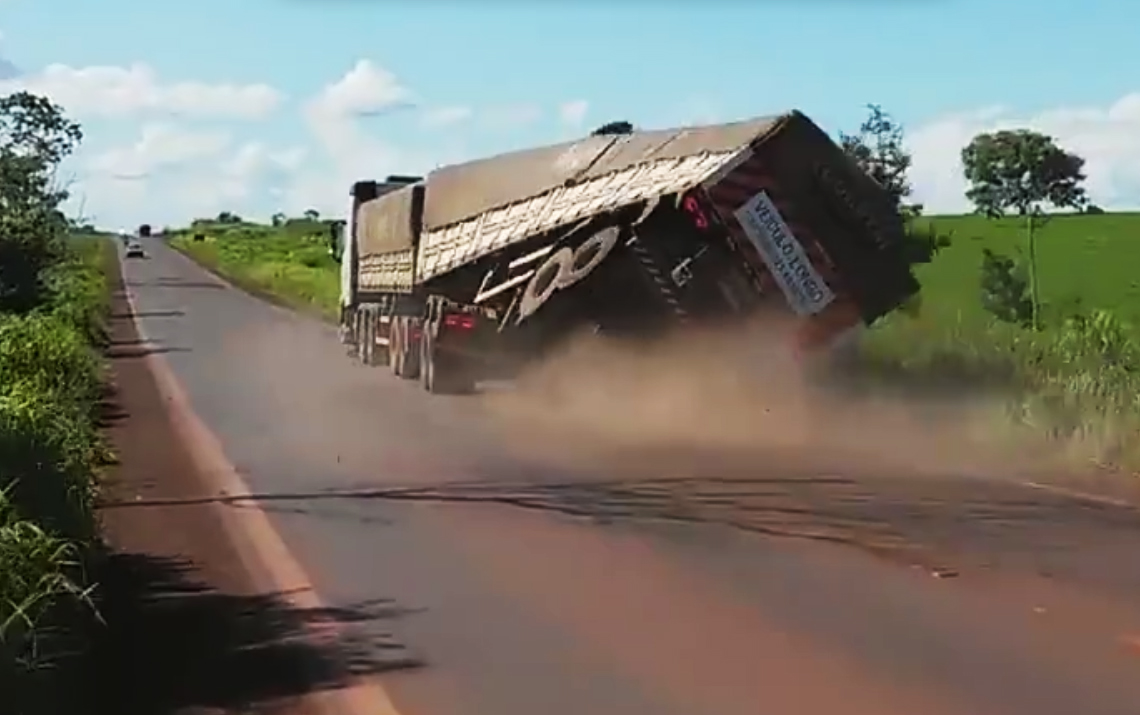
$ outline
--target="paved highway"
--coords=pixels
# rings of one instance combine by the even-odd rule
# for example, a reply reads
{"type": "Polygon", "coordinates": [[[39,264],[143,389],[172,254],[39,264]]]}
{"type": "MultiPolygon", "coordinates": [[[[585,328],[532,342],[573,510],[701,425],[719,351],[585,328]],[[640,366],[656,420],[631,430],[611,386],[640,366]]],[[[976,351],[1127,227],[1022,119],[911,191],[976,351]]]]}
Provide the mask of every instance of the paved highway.
{"type": "Polygon", "coordinates": [[[484,414],[480,398],[431,397],[382,369],[360,367],[347,358],[332,328],[232,290],[157,241],[148,241],[148,259],[125,261],[124,274],[137,308],[141,332],[166,359],[232,461],[255,491],[284,496],[264,503],[274,523],[327,602],[359,612],[350,630],[367,657],[424,664],[417,669],[395,669],[381,681],[403,715],[695,715],[941,714],[956,715],[1134,715],[1140,711],[1140,515],[1128,508],[1003,481],[940,476],[832,475],[731,465],[673,480],[618,474],[579,474],[520,454],[484,414]],[[332,490],[417,487],[411,498],[318,498],[332,490]]]}

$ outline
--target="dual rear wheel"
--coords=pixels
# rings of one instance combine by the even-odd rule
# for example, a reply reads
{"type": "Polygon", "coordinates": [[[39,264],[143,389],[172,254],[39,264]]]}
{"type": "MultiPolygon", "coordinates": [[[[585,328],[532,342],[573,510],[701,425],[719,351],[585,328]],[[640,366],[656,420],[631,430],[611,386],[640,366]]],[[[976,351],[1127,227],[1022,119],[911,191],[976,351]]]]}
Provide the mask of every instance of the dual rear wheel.
{"type": "Polygon", "coordinates": [[[406,317],[394,317],[390,328],[388,349],[390,366],[394,375],[403,379],[414,379],[418,377],[421,371],[420,353],[413,341],[413,320],[406,317]]]}

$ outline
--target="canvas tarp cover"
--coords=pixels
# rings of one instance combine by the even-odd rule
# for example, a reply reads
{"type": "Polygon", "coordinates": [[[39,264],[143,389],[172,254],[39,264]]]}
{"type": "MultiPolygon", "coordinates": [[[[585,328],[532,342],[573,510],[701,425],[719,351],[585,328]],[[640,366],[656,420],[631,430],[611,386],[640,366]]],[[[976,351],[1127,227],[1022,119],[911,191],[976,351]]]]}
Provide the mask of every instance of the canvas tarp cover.
{"type": "Polygon", "coordinates": [[[726,124],[639,132],[628,135],[589,137],[578,141],[516,152],[439,169],[428,175],[427,184],[424,229],[430,231],[469,219],[486,211],[505,206],[545,193],[571,181],[598,177],[649,161],[728,151],[741,148],[772,129],[784,117],[770,117],[726,124]]]}
{"type": "Polygon", "coordinates": [[[425,230],[431,230],[467,219],[494,208],[508,205],[525,198],[541,194],[562,185],[585,169],[612,143],[613,137],[589,137],[582,140],[508,153],[466,163],[443,167],[430,173],[427,178],[424,223],[425,230]]]}
{"type": "Polygon", "coordinates": [[[360,256],[383,255],[408,250],[414,246],[413,224],[412,220],[413,200],[415,185],[408,185],[360,205],[356,222],[359,251],[360,256]]]}

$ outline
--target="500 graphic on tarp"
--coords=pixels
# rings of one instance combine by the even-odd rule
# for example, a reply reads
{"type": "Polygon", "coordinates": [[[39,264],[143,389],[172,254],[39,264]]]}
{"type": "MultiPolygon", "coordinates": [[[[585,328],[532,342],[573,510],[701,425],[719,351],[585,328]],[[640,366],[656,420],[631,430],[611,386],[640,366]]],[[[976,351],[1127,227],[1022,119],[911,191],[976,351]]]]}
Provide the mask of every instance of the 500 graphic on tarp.
{"type": "Polygon", "coordinates": [[[766,192],[760,192],[734,212],[735,217],[769,268],[773,276],[785,294],[793,310],[799,315],[808,315],[818,313],[834,300],[834,294],[814,268],[803,247],[793,234],[766,192]]]}

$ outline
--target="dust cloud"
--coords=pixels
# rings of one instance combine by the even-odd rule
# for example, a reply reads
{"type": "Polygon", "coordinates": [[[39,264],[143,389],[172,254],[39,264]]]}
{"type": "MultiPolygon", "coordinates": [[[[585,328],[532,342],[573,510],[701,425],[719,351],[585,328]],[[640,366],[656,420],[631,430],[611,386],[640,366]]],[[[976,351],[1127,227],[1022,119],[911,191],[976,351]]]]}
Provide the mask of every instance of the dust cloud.
{"type": "Polygon", "coordinates": [[[786,345],[772,329],[745,332],[688,334],[651,344],[629,345],[585,335],[570,341],[564,349],[520,377],[515,390],[486,396],[487,415],[516,448],[581,467],[602,467],[612,478],[617,467],[623,476],[702,476],[715,467],[718,477],[738,470],[844,474],[871,473],[992,476],[1023,474],[1056,462],[1039,441],[1009,429],[1001,396],[980,394],[922,396],[872,389],[853,380],[821,379],[818,366],[805,366],[774,345],[786,345]]]}

